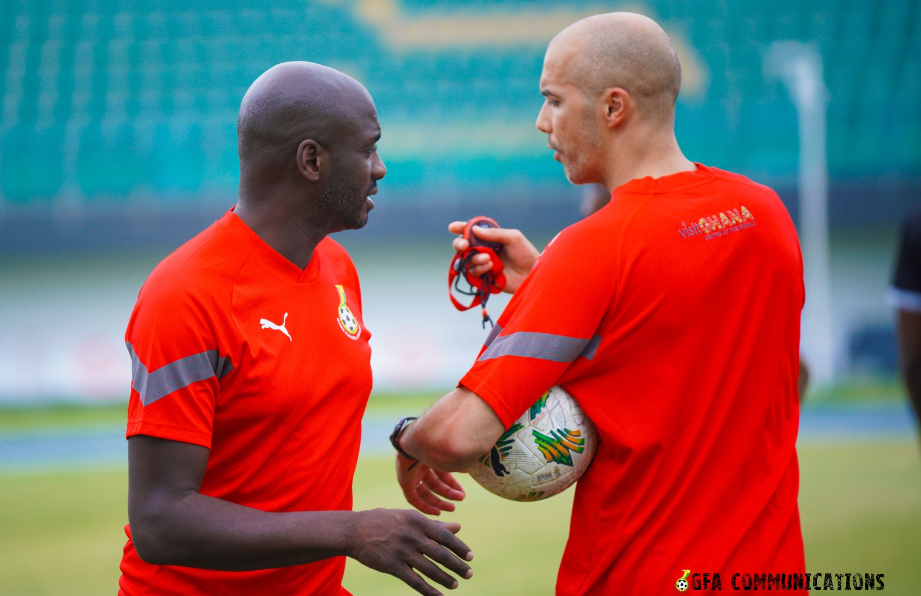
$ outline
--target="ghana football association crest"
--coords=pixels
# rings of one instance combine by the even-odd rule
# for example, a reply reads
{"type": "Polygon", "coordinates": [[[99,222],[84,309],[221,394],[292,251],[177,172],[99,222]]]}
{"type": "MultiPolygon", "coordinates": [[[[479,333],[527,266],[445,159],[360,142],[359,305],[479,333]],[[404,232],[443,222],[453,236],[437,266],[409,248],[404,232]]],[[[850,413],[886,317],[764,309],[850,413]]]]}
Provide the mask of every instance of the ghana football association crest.
{"type": "Polygon", "coordinates": [[[347,304],[345,291],[342,285],[335,285],[339,295],[338,317],[337,322],[342,330],[350,339],[357,340],[361,334],[361,327],[357,319],[347,304]]]}

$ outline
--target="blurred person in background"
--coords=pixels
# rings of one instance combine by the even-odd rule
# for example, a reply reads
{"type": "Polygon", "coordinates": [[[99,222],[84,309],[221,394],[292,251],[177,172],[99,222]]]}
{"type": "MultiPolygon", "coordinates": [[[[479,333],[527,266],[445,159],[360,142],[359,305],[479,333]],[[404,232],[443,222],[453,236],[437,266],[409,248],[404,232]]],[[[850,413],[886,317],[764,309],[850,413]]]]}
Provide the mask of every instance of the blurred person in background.
{"type": "Polygon", "coordinates": [[[906,217],[903,221],[893,281],[889,291],[889,302],[897,311],[898,341],[902,376],[908,392],[917,420],[921,420],[921,211],[906,217]]]}
{"type": "MultiPolygon", "coordinates": [[[[371,389],[369,332],[363,327],[359,279],[347,252],[327,235],[365,226],[379,179],[387,173],[375,147],[381,133],[373,100],[361,83],[333,69],[304,61],[275,65],[256,80],[243,98],[238,119],[240,182],[238,202],[221,219],[158,264],[142,288],[125,334],[133,370],[128,416],[129,464],[129,519],[118,594],[250,595],[254,594],[343,595],[344,555],[399,578],[423,595],[439,594],[413,569],[450,589],[458,584],[439,565],[468,578],[470,551],[456,536],[459,524],[434,522],[413,511],[381,509],[352,513],[352,482],[359,451],[360,423],[371,389]]],[[[460,488],[449,494],[463,498],[460,488]]]]}
{"type": "MultiPolygon", "coordinates": [[[[592,464],[577,485],[568,540],[556,586],[557,595],[641,595],[670,592],[684,569],[715,573],[784,573],[800,577],[791,593],[806,594],[804,552],[797,501],[800,477],[795,446],[799,419],[797,388],[800,319],[804,298],[802,259],[794,225],[776,193],[743,177],[687,160],[674,135],[675,104],[680,84],[680,63],[667,34],[650,19],[631,13],[612,13],[581,20],[556,36],[547,49],[540,84],[545,101],[536,121],[571,183],[601,183],[614,194],[607,206],[559,233],[542,254],[517,230],[473,228],[482,240],[501,243],[508,291],[515,293],[474,364],[455,389],[414,422],[400,424],[394,434],[398,479],[409,503],[433,514],[449,505],[437,497],[431,470],[461,471],[491,449],[502,433],[550,386],[560,385],[577,399],[598,430],[600,442],[592,464]]],[[[480,258],[470,272],[481,275],[493,266],[480,258]]],[[[460,234],[464,224],[456,221],[449,230],[460,234]]]]}

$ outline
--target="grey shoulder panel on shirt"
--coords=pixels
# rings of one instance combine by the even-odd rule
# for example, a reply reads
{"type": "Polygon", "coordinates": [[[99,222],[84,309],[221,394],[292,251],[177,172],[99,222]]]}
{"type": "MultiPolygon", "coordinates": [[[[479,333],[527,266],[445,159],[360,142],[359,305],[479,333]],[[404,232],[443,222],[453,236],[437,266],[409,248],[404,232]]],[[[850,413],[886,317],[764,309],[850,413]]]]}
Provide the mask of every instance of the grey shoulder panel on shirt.
{"type": "Polygon", "coordinates": [[[138,356],[130,342],[125,342],[132,360],[132,387],[138,392],[142,404],[146,406],[173,392],[186,387],[196,382],[215,377],[220,380],[234,369],[229,357],[220,357],[218,350],[210,350],[178,359],[151,372],[138,356]]]}
{"type": "Polygon", "coordinates": [[[493,326],[484,343],[484,346],[488,348],[498,336],[502,332],[503,328],[497,324],[493,326]]]}
{"type": "Polygon", "coordinates": [[[581,355],[590,360],[594,357],[601,340],[597,335],[590,339],[584,339],[546,333],[520,331],[503,337],[498,335],[491,341],[487,339],[489,348],[477,359],[481,361],[506,356],[516,356],[534,358],[557,362],[567,363],[572,362],[581,355]]]}

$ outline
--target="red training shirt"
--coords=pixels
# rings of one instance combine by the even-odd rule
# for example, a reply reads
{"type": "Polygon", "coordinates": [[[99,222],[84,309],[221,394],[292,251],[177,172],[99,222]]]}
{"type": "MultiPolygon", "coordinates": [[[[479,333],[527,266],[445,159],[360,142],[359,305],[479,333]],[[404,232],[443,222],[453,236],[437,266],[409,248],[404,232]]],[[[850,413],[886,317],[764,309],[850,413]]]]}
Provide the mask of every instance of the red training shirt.
{"type": "MultiPolygon", "coordinates": [[[[125,335],[132,358],[133,378],[128,414],[127,436],[146,435],[200,445],[211,449],[200,494],[271,512],[350,510],[352,506],[352,481],[359,450],[361,420],[371,388],[369,332],[363,326],[358,275],[346,251],[329,237],[319,243],[308,266],[303,271],[271,248],[231,211],[160,263],[142,287],[125,335]]],[[[147,564],[139,558],[126,525],[127,542],[121,564],[120,595],[233,595],[272,594],[326,596],[349,594],[340,587],[346,561],[341,556],[306,565],[247,572],[229,572],[147,564]]]]}
{"type": "Polygon", "coordinates": [[[559,383],[575,397],[597,427],[600,442],[592,464],[577,485],[569,538],[558,575],[558,596],[672,594],[684,570],[721,575],[723,590],[730,589],[732,574],[805,573],[805,562],[797,503],[798,469],[795,447],[799,415],[797,388],[800,315],[804,300],[802,261],[795,229],[776,193],[743,177],[698,164],[696,171],[630,181],[614,191],[610,205],[566,229],[549,245],[507,307],[475,364],[460,382],[486,400],[507,427],[548,388],[559,383]]]}

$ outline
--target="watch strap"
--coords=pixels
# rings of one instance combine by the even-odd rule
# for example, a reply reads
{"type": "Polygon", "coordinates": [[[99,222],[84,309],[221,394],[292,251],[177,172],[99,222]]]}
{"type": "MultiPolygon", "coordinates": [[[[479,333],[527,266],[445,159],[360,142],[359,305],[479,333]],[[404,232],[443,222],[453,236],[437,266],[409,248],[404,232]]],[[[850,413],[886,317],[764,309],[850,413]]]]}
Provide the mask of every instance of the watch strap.
{"type": "Polygon", "coordinates": [[[395,450],[402,456],[415,461],[416,459],[405,452],[399,444],[399,439],[406,426],[411,422],[417,419],[419,417],[404,417],[399,420],[390,436],[390,441],[395,450]]]}

